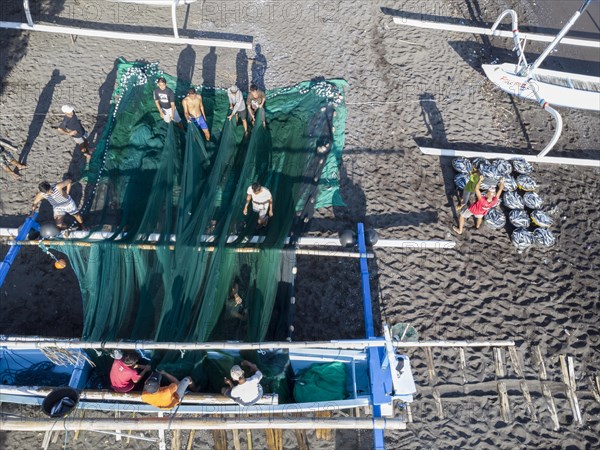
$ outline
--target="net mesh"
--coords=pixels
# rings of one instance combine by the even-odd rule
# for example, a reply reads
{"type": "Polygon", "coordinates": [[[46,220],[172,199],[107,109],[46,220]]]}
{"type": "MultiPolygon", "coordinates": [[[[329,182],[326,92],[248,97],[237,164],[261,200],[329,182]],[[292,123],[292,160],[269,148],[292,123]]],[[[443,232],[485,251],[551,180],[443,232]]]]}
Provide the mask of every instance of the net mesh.
{"type": "MultiPolygon", "coordinates": [[[[103,241],[82,241],[54,247],[67,255],[79,281],[84,305],[84,340],[136,339],[197,342],[228,339],[262,341],[268,336],[280,339],[287,328],[277,323],[287,311],[293,278],[294,254],[285,248],[287,236],[298,237],[315,208],[342,204],[337,179],[343,145],[345,117],[344,80],[315,80],[267,92],[266,104],[248,135],[236,120],[227,120],[229,104],[226,91],[199,86],[212,137],[209,143],[194,124],[185,124],[184,129],[160,119],[152,94],[160,75],[177,94],[175,103],[182,113],[180,100],[189,87],[161,71],[157,64],[120,60],[110,118],[85,176],[91,194],[83,209],[95,231],[111,231],[103,241]],[[274,214],[267,227],[259,229],[256,213],[243,214],[247,188],[257,180],[273,194],[274,214]],[[235,305],[232,289],[242,298],[242,305],[235,305]]],[[[185,375],[206,363],[206,354],[190,352],[182,358],[180,353],[155,355],[167,369],[173,363],[175,374],[185,375]]],[[[229,367],[233,357],[224,355],[220,362],[229,367]]]]}

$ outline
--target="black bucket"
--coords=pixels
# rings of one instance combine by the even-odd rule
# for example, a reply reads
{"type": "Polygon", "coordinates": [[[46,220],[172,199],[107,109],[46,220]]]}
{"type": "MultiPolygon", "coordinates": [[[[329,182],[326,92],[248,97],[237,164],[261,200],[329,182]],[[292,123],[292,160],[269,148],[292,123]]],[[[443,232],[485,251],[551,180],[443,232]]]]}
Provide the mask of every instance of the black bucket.
{"type": "Polygon", "coordinates": [[[52,391],[47,395],[42,404],[42,409],[45,414],[52,418],[60,418],[65,417],[73,411],[74,411],[79,400],[79,393],[75,390],[68,387],[58,388],[52,391]]]}

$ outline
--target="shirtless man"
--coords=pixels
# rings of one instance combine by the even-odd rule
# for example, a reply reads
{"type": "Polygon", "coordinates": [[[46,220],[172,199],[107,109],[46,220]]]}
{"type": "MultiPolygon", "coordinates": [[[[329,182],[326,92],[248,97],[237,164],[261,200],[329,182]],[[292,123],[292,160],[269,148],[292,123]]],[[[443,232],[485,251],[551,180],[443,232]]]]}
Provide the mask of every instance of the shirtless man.
{"type": "Polygon", "coordinates": [[[186,97],[183,99],[182,104],[184,108],[184,113],[187,121],[195,123],[203,132],[207,141],[210,141],[210,135],[203,106],[202,97],[198,94],[194,88],[190,88],[186,97]]]}

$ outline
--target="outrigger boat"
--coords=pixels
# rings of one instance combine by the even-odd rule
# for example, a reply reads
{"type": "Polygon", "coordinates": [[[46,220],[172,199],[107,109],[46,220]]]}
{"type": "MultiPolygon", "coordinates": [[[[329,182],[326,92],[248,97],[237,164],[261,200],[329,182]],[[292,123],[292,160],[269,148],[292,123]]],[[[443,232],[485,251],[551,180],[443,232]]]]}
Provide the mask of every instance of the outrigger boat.
{"type": "MultiPolygon", "coordinates": [[[[544,69],[540,69],[540,65],[559,44],[596,48],[600,49],[600,41],[564,38],[593,0],[585,0],[579,10],[575,12],[556,36],[552,40],[551,36],[519,32],[517,14],[513,9],[502,12],[491,28],[474,27],[438,22],[415,20],[402,17],[394,17],[394,22],[400,25],[501,37],[512,37],[518,58],[517,63],[483,64],[482,67],[488,79],[505,92],[537,103],[555,119],[555,132],[551,140],[537,156],[536,162],[598,166],[598,160],[578,160],[570,158],[543,158],[554,146],[558,140],[562,131],[562,117],[551,105],[587,110],[600,111],[600,77],[590,76],[544,69]],[[550,44],[533,63],[528,63],[525,56],[524,49],[527,40],[548,42],[551,38],[550,44]],[[508,15],[512,20],[512,32],[498,30],[499,23],[508,15]]],[[[426,148],[422,153],[446,156],[482,156],[478,153],[464,151],[457,153],[451,150],[426,148]]],[[[502,158],[510,158],[511,155],[502,154],[502,158]]]]}

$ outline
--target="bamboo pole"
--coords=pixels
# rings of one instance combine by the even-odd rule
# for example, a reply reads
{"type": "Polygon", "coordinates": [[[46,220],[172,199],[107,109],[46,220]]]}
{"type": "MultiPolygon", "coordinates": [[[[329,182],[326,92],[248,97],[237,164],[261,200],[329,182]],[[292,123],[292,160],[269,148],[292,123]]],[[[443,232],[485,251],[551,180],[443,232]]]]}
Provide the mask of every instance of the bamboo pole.
{"type": "MultiPolygon", "coordinates": [[[[241,450],[241,443],[240,441],[239,430],[235,429],[232,431],[233,442],[234,450],[241,450]]],[[[235,418],[235,415],[230,415],[231,418],[235,418]]]]}
{"type": "MultiPolygon", "coordinates": [[[[353,349],[363,349],[369,347],[385,347],[386,342],[383,338],[369,339],[318,341],[303,341],[291,342],[285,341],[254,343],[240,342],[164,342],[142,341],[133,342],[121,341],[82,341],[75,339],[55,339],[35,337],[16,337],[0,335],[0,347],[13,350],[52,348],[73,349],[106,349],[137,350],[175,350],[179,351],[190,350],[258,350],[281,349],[314,348],[353,349]]],[[[462,347],[475,348],[498,347],[509,347],[515,345],[514,341],[440,341],[403,342],[393,341],[394,348],[426,348],[437,347],[458,348],[462,347]]]]}
{"type": "Polygon", "coordinates": [[[540,380],[543,381],[547,380],[547,373],[545,363],[542,355],[540,346],[539,345],[534,347],[534,360],[538,370],[540,380]]]}
{"type": "Polygon", "coordinates": [[[463,347],[459,348],[459,353],[461,369],[462,372],[463,384],[466,384],[467,382],[466,361],[465,350],[463,347]]]}
{"type": "Polygon", "coordinates": [[[557,412],[556,406],[550,390],[548,386],[544,382],[540,382],[542,383],[542,391],[546,401],[547,407],[551,417],[554,426],[552,430],[557,431],[560,429],[560,425],[557,412]]]}
{"type": "Polygon", "coordinates": [[[191,430],[189,434],[187,443],[186,450],[192,450],[193,446],[193,443],[196,432],[196,430],[191,430]]]}
{"type": "Polygon", "coordinates": [[[589,377],[591,385],[591,390],[594,397],[599,404],[600,402],[600,378],[597,374],[595,377],[589,377]]]}
{"type": "Polygon", "coordinates": [[[569,401],[573,415],[574,421],[581,425],[583,424],[583,420],[581,414],[578,400],[576,392],[576,385],[573,361],[572,357],[565,357],[565,355],[559,355],[563,379],[566,389],[567,397],[569,401]]]}
{"type": "Polygon", "coordinates": [[[500,403],[501,412],[502,420],[507,423],[510,421],[510,406],[508,398],[508,395],[505,382],[500,381],[502,382],[498,382],[497,387],[500,403]]]}
{"type": "Polygon", "coordinates": [[[214,447],[215,450],[227,450],[227,442],[226,431],[222,429],[214,429],[216,430],[212,430],[213,441],[214,447]]]}
{"type": "Polygon", "coordinates": [[[505,371],[503,357],[502,353],[500,348],[495,347],[494,349],[493,347],[493,353],[495,364],[495,370],[497,378],[504,378],[505,376],[505,371]]]}
{"type": "MultiPolygon", "coordinates": [[[[247,421],[245,420],[221,418],[201,419],[195,418],[174,418],[170,425],[170,429],[196,430],[271,429],[330,429],[379,429],[402,430],[406,428],[406,422],[391,418],[367,418],[361,419],[348,417],[338,418],[306,418],[290,421],[289,418],[268,417],[266,418],[253,418],[247,421]]],[[[160,430],[164,432],[169,426],[170,418],[154,418],[120,419],[117,425],[114,418],[99,418],[89,419],[68,418],[60,420],[46,419],[28,419],[8,417],[0,417],[0,428],[4,431],[35,431],[40,432],[54,430],[57,426],[66,431],[86,430],[93,431],[113,431],[116,425],[124,429],[130,429],[137,431],[160,430]]]]}
{"type": "Polygon", "coordinates": [[[253,450],[253,439],[252,432],[250,429],[246,429],[247,445],[247,450],[253,450]]]}
{"type": "Polygon", "coordinates": [[[326,420],[341,420],[340,418],[332,419],[332,413],[329,411],[315,411],[315,419],[318,424],[316,431],[316,438],[319,440],[332,440],[333,434],[332,436],[331,428],[321,427],[321,421],[326,420]]]}
{"type": "MultiPolygon", "coordinates": [[[[128,430],[128,434],[127,438],[126,443],[129,444],[131,439],[132,430],[128,430]]],[[[132,418],[135,418],[136,415],[135,410],[132,414],[132,418]]]]}
{"type": "Polygon", "coordinates": [[[173,430],[172,434],[171,449],[174,450],[180,450],[181,448],[181,430],[177,429],[178,430],[173,430]]]}
{"type": "MultiPolygon", "coordinates": [[[[170,428],[167,423],[167,428],[157,428],[158,433],[159,445],[159,450],[166,450],[166,446],[165,431],[168,428],[170,428]]],[[[157,414],[158,421],[159,420],[163,419],[164,415],[162,411],[157,414]]]]}

